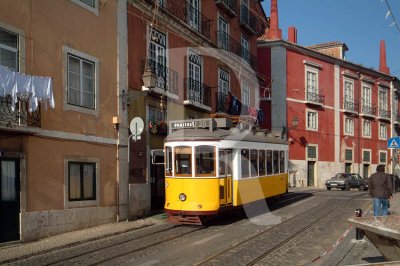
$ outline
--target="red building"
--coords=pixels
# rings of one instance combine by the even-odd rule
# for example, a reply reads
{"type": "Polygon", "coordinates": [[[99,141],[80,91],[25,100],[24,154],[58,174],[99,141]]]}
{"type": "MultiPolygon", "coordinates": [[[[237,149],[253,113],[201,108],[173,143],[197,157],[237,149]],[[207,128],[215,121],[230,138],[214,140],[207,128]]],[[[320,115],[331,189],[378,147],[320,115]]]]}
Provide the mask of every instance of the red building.
{"type": "Polygon", "coordinates": [[[387,170],[391,169],[391,155],[387,147],[388,138],[397,135],[398,113],[398,99],[395,95],[400,82],[391,75],[386,65],[385,44],[381,41],[380,64],[378,71],[345,60],[345,53],[348,49],[344,43],[333,42],[306,47],[297,44],[297,31],[294,27],[289,28],[289,40],[283,40],[278,25],[278,17],[276,0],[272,0],[271,17],[271,29],[258,41],[258,53],[259,71],[265,79],[264,90],[270,92],[269,97],[262,98],[261,106],[272,113],[269,119],[265,120],[263,127],[287,135],[290,144],[289,157],[290,185],[295,186],[309,186],[324,187],[325,181],[338,172],[354,172],[366,177],[374,172],[377,164],[387,164],[387,170]]]}

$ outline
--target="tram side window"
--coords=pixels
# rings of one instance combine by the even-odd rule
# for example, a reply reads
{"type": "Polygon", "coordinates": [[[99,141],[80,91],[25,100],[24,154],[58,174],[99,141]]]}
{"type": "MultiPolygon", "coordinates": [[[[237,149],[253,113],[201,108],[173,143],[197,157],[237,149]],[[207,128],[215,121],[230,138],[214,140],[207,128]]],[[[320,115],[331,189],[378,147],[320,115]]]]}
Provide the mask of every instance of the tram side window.
{"type": "Polygon", "coordinates": [[[285,171],[285,151],[280,151],[280,158],[279,156],[280,164],[280,173],[284,173],[285,171]]]}
{"type": "Polygon", "coordinates": [[[241,166],[242,178],[250,177],[249,176],[249,150],[243,149],[241,151],[241,166]]]}
{"type": "Polygon", "coordinates": [[[250,168],[251,166],[251,176],[254,177],[258,176],[258,151],[256,150],[251,150],[250,153],[251,163],[250,168]]]}
{"type": "Polygon", "coordinates": [[[198,146],[195,148],[196,164],[196,174],[202,175],[206,174],[207,175],[215,175],[215,148],[212,146],[208,146],[204,145],[202,146],[198,146]]]}
{"type": "Polygon", "coordinates": [[[265,154],[265,150],[260,150],[259,153],[259,175],[262,176],[266,175],[266,167],[265,169],[266,164],[265,159],[266,159],[265,154]]]}
{"type": "Polygon", "coordinates": [[[166,147],[166,150],[165,155],[166,153],[165,162],[165,172],[166,176],[172,176],[172,147],[166,147]]]}
{"type": "Polygon", "coordinates": [[[266,157],[267,171],[267,175],[271,175],[273,173],[272,169],[273,171],[272,164],[272,152],[271,150],[267,150],[266,157]]]}
{"type": "Polygon", "coordinates": [[[176,147],[175,148],[175,168],[176,174],[183,175],[191,175],[191,156],[192,150],[190,146],[178,146],[176,147]]]}
{"type": "Polygon", "coordinates": [[[273,172],[274,174],[278,174],[279,172],[279,151],[273,151],[273,172]]]}
{"type": "Polygon", "coordinates": [[[226,174],[226,151],[224,150],[220,150],[219,153],[219,176],[225,176],[226,174]]]}

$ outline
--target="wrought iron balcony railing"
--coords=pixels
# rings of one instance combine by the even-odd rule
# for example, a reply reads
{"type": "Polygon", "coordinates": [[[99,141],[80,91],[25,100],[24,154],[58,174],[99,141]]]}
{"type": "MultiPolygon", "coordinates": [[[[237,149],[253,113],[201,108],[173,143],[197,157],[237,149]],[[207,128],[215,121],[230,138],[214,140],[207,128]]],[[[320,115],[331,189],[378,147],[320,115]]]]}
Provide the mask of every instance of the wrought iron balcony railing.
{"type": "Polygon", "coordinates": [[[212,21],[202,14],[196,7],[192,5],[186,0],[170,0],[166,1],[156,0],[146,0],[153,3],[157,2],[163,10],[168,12],[179,19],[187,24],[187,25],[207,38],[210,39],[210,29],[212,21]]]}
{"type": "Polygon", "coordinates": [[[378,117],[384,119],[390,119],[390,112],[388,110],[384,109],[379,109],[378,112],[378,117]]]}
{"type": "Polygon", "coordinates": [[[368,105],[363,105],[361,108],[361,115],[366,116],[375,116],[376,114],[376,108],[373,107],[368,105]]]}
{"type": "Polygon", "coordinates": [[[306,94],[306,101],[313,104],[322,105],[325,103],[325,97],[321,92],[307,91],[306,94]]]}
{"type": "Polygon", "coordinates": [[[216,4],[222,8],[223,9],[224,9],[227,14],[231,16],[236,16],[237,14],[237,0],[216,0],[216,4]]]}
{"type": "Polygon", "coordinates": [[[240,55],[254,70],[257,70],[257,60],[255,56],[248,50],[245,47],[241,46],[240,55]]]}
{"type": "Polygon", "coordinates": [[[233,53],[237,55],[241,56],[241,44],[234,40],[227,32],[223,31],[218,31],[216,32],[217,36],[217,46],[220,48],[233,53]]]}
{"type": "Polygon", "coordinates": [[[344,100],[344,110],[348,112],[357,113],[359,108],[357,103],[353,103],[355,102],[353,101],[346,100],[345,102],[344,100]]]}
{"type": "Polygon", "coordinates": [[[248,32],[253,35],[257,34],[261,31],[262,27],[259,20],[257,18],[249,8],[246,4],[241,4],[240,7],[240,15],[239,24],[248,32]]]}
{"type": "Polygon", "coordinates": [[[148,59],[147,62],[147,66],[151,68],[154,74],[155,73],[157,77],[157,81],[156,88],[159,88],[164,90],[175,95],[178,95],[178,72],[167,67],[162,64],[155,61],[156,60],[148,59]]]}
{"type": "Polygon", "coordinates": [[[197,104],[203,106],[211,107],[211,91],[210,87],[202,83],[191,78],[187,78],[186,80],[185,78],[185,89],[184,94],[185,100],[189,100],[192,103],[197,104]]]}
{"type": "Polygon", "coordinates": [[[217,92],[217,101],[216,112],[223,113],[229,114],[229,107],[227,106],[228,100],[228,94],[221,92],[217,92]]]}
{"type": "Polygon", "coordinates": [[[37,110],[33,112],[29,112],[29,99],[19,99],[13,111],[11,107],[12,99],[10,95],[5,97],[0,97],[0,121],[10,126],[20,126],[37,127],[41,127],[41,118],[40,105],[37,110]]]}

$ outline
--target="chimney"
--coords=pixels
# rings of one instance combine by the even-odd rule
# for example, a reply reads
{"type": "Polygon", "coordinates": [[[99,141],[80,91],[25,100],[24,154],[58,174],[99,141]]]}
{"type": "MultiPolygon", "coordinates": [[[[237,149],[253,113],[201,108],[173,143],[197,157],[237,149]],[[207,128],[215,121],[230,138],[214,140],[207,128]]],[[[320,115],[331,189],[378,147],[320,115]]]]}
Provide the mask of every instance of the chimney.
{"type": "Polygon", "coordinates": [[[282,39],[282,33],[281,29],[279,29],[278,15],[278,11],[277,0],[271,0],[271,4],[270,23],[270,28],[268,32],[268,36],[266,36],[270,39],[282,39]]]}
{"type": "Polygon", "coordinates": [[[379,67],[379,71],[381,72],[389,75],[390,73],[390,71],[388,67],[387,68],[386,57],[386,53],[385,42],[386,41],[382,40],[380,42],[380,52],[379,67]]]}
{"type": "Polygon", "coordinates": [[[292,26],[288,28],[288,41],[293,43],[297,44],[297,29],[293,26],[292,26]]]}

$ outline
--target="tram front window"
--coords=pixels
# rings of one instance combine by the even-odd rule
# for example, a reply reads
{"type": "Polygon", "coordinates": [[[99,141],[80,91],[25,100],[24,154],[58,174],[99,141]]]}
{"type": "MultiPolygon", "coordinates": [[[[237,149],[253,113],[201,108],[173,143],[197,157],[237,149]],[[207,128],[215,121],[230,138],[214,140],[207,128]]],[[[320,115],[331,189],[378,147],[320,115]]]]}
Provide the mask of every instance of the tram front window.
{"type": "Polygon", "coordinates": [[[177,175],[191,175],[191,160],[192,150],[190,146],[177,146],[175,149],[175,170],[177,175]]]}
{"type": "Polygon", "coordinates": [[[196,166],[196,175],[215,175],[215,148],[212,146],[208,146],[204,145],[202,146],[198,146],[195,148],[196,166]]]}

